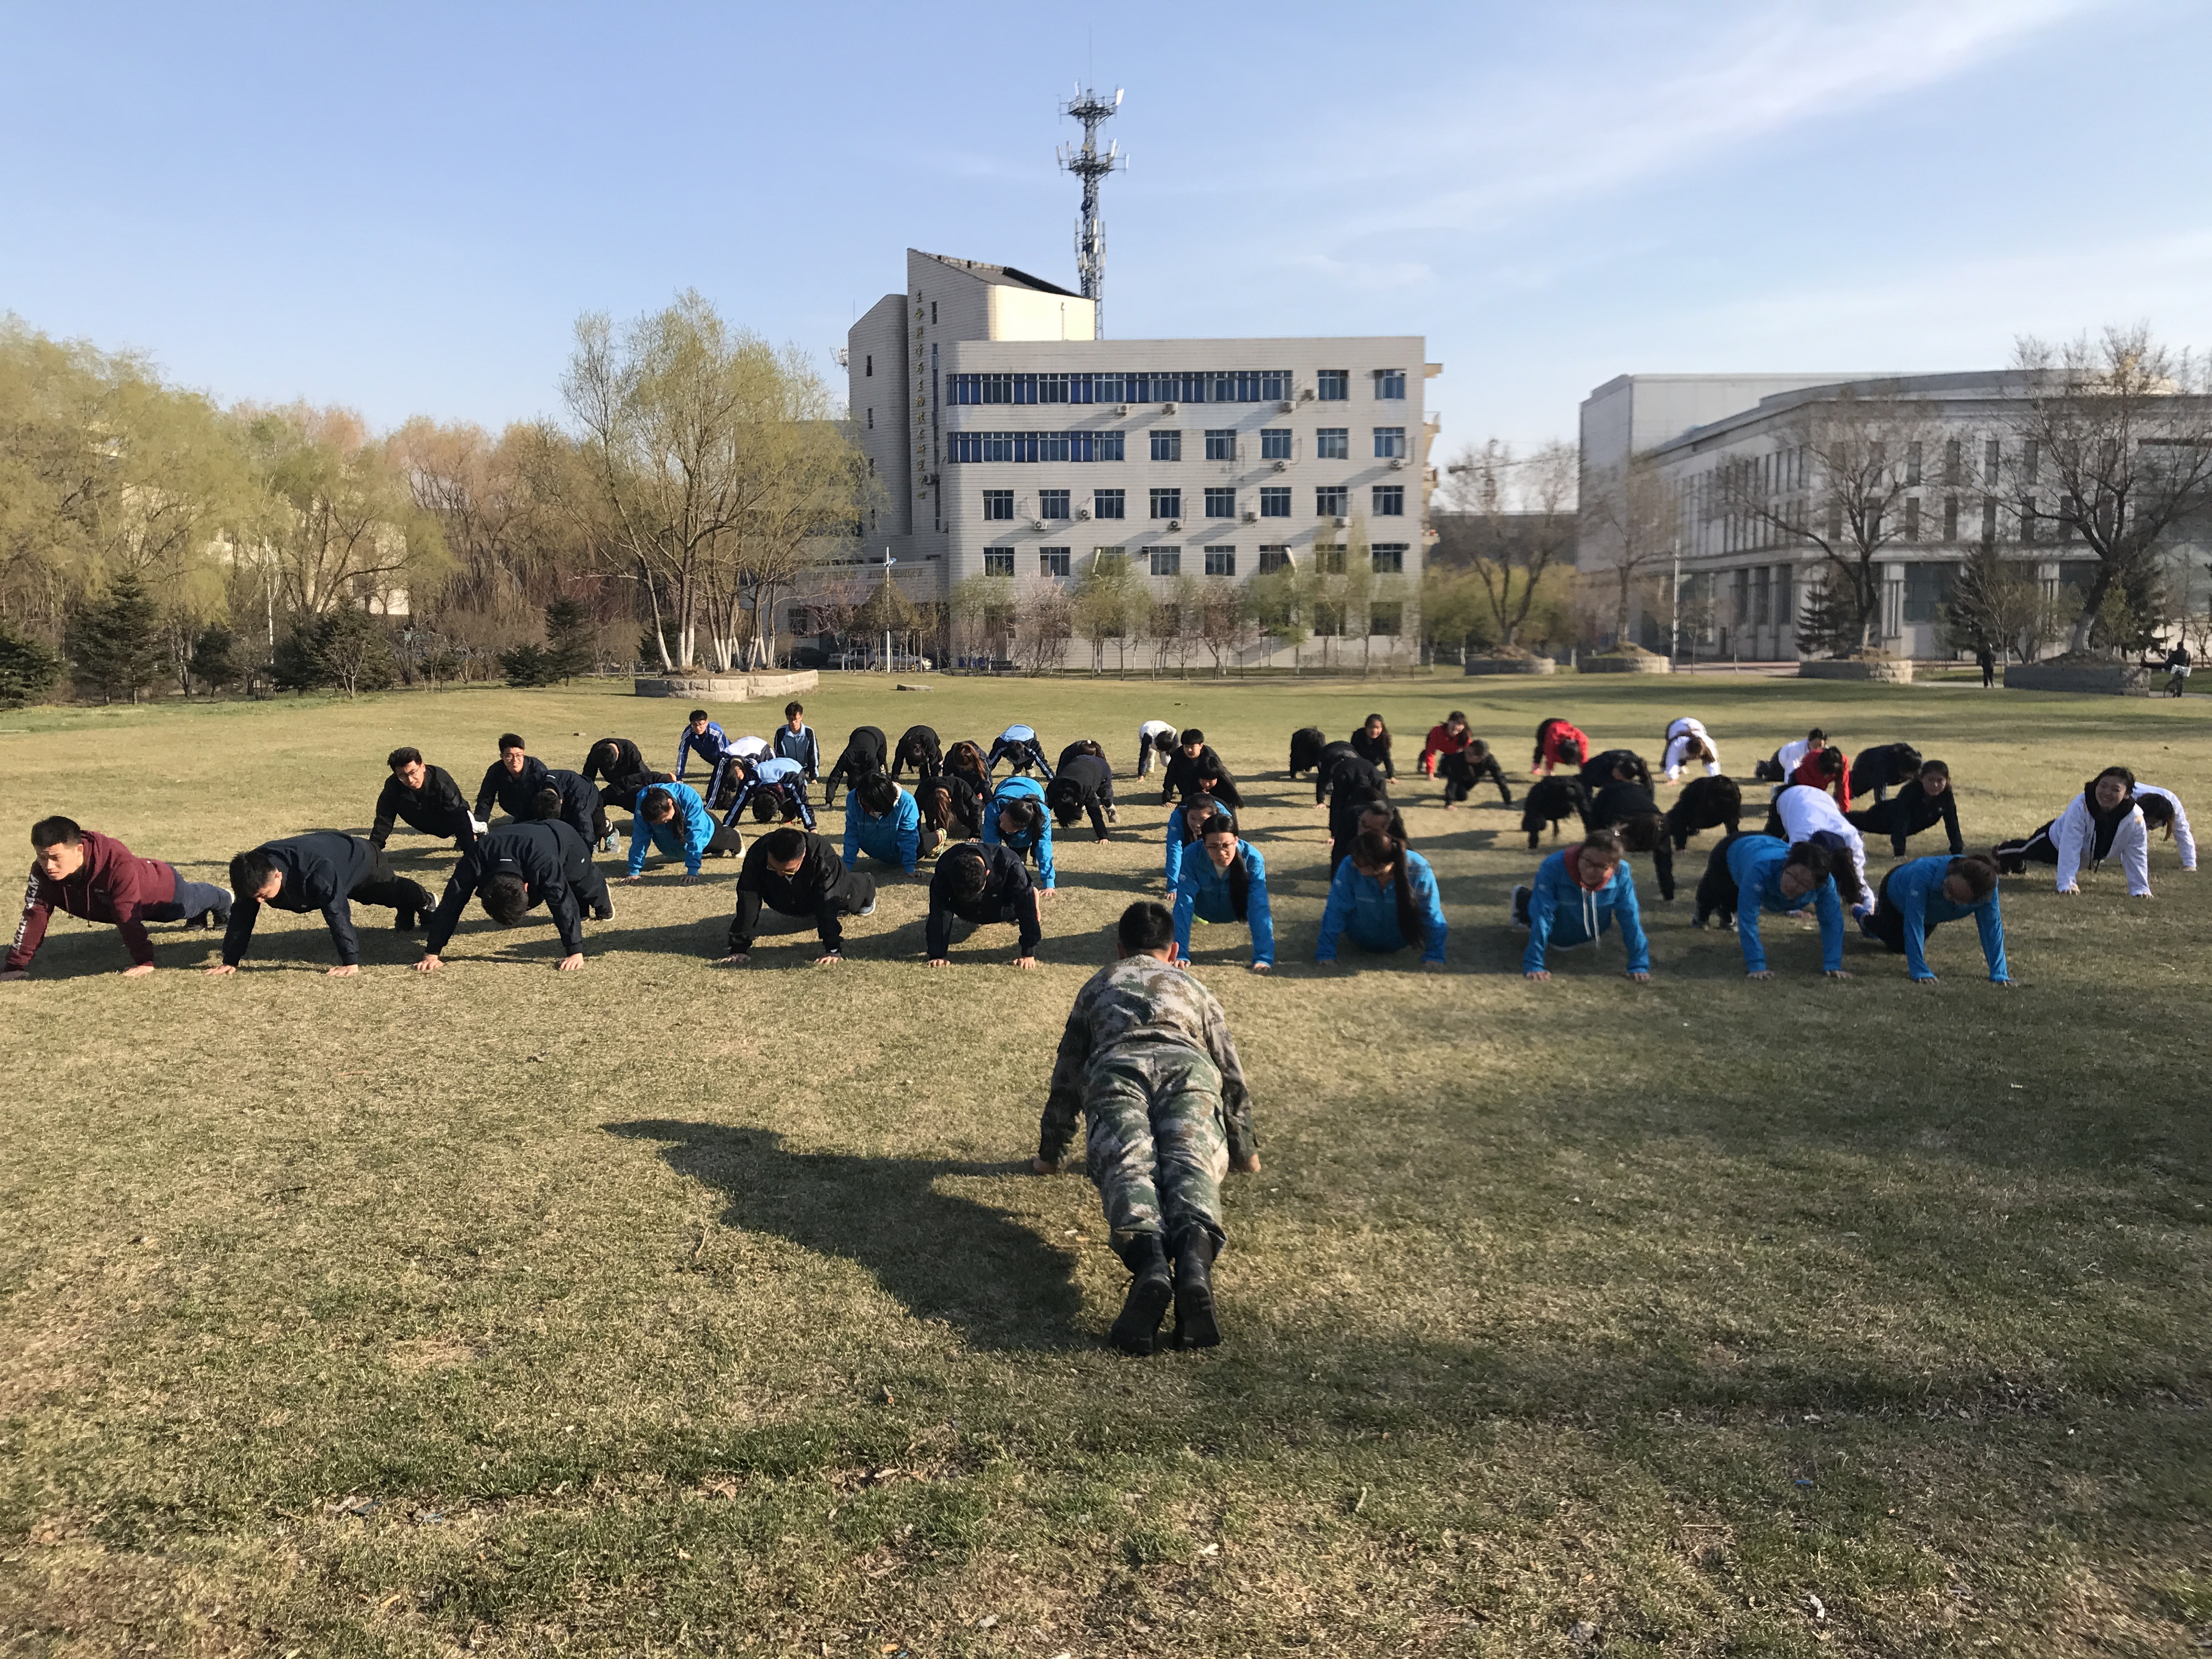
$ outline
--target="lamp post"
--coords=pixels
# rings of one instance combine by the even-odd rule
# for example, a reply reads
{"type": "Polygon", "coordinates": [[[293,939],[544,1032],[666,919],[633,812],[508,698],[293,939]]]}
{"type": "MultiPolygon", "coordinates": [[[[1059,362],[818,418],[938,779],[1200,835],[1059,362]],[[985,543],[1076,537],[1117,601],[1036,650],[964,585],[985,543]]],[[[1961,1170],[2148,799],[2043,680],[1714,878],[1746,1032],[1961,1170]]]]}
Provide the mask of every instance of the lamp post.
{"type": "Polygon", "coordinates": [[[1679,544],[1671,550],[1672,578],[1670,608],[1669,663],[1677,659],[1679,655],[1679,617],[1681,578],[1679,544]]]}
{"type": "Polygon", "coordinates": [[[891,613],[890,605],[890,592],[891,582],[890,568],[896,562],[887,544],[884,555],[884,665],[885,672],[892,672],[890,622],[891,613]]]}

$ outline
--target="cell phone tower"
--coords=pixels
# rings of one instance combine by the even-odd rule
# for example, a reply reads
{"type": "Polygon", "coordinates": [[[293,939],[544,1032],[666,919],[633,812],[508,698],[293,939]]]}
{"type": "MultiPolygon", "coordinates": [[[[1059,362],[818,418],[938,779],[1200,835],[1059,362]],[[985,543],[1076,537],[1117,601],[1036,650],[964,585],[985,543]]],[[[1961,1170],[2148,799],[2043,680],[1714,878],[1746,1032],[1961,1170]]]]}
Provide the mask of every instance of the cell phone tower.
{"type": "Polygon", "coordinates": [[[1117,88],[1109,100],[1089,88],[1079,88],[1075,99],[1061,106],[1061,113],[1082,123],[1085,132],[1079,148],[1062,143],[1057,150],[1058,165],[1083,181],[1082,212],[1076,235],[1076,260],[1080,293],[1094,303],[1095,337],[1103,339],[1103,307],[1105,241],[1099,203],[1100,181],[1112,171],[1126,169],[1127,159],[1111,142],[1102,154],[1097,143],[1098,126],[1115,113],[1124,94],[1117,88]]]}

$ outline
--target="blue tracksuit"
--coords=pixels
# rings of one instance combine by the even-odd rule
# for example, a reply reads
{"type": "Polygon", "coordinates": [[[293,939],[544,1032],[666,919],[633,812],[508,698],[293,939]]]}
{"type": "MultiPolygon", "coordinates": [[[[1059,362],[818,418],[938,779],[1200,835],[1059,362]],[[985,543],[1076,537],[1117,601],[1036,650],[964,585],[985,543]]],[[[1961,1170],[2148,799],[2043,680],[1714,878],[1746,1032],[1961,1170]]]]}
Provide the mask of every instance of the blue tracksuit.
{"type": "Polygon", "coordinates": [[[901,789],[893,811],[883,817],[872,817],[862,807],[857,793],[848,793],[843,858],[848,868],[858,868],[858,856],[862,852],[885,862],[896,862],[909,876],[916,872],[920,849],[921,815],[918,803],[912,795],[901,789]]]}
{"type": "Polygon", "coordinates": [[[704,852],[714,836],[714,824],[699,794],[689,785],[656,784],[640,793],[634,805],[627,872],[633,877],[641,874],[649,848],[658,848],[665,857],[683,856],[688,874],[699,875],[704,852]],[[649,796],[664,793],[677,803],[676,817],[663,824],[648,824],[642,808],[649,796]]]}
{"type": "Polygon", "coordinates": [[[1218,870],[1201,848],[1183,861],[1177,884],[1173,915],[1179,956],[1188,959],[1194,915],[1212,924],[1245,921],[1250,927],[1255,963],[1273,964],[1274,945],[1264,860],[1258,849],[1240,840],[1237,855],[1244,866],[1248,889],[1245,915],[1235,915],[1231,871],[1218,870]]]}
{"type": "Polygon", "coordinates": [[[1025,777],[1012,777],[996,789],[984,811],[981,838],[986,845],[1004,844],[1014,852],[1034,857],[1040,886],[1050,891],[1056,885],[1052,841],[1052,817],[1043,805],[1043,788],[1036,781],[1025,777]],[[1006,836],[1000,829],[999,816],[1002,803],[1025,797],[1037,802],[1043,827],[1033,835],[1025,831],[1016,836],[1006,836]]]}
{"type": "Polygon", "coordinates": [[[718,795],[721,781],[733,752],[730,738],[718,722],[709,721],[702,732],[694,732],[688,720],[681,730],[675,772],[677,780],[684,780],[690,758],[695,753],[714,769],[704,798],[711,802],[718,795]]]}
{"type": "MultiPolygon", "coordinates": [[[[1184,806],[1179,805],[1171,811],[1166,822],[1164,846],[1164,873],[1166,881],[1171,887],[1177,884],[1187,860],[1190,831],[1187,823],[1184,806]]],[[[1212,803],[1203,803],[1200,823],[1215,811],[1212,803]]]]}
{"type": "Polygon", "coordinates": [[[1629,862],[1621,860],[1605,889],[1594,892],[1583,888],[1576,877],[1571,861],[1579,858],[1579,848],[1569,848],[1552,854],[1540,866],[1532,884],[1528,902],[1529,937],[1524,951],[1523,973],[1544,971],[1549,945],[1565,947],[1593,943],[1619,919],[1630,973],[1650,972],[1650,952],[1629,862]]]}
{"type": "Polygon", "coordinates": [[[1925,936],[1941,923],[1974,917],[1990,980],[1999,983],[2009,980],[1997,892],[1994,890],[1978,903],[1962,907],[1950,901],[1942,891],[1951,860],[1948,855],[1933,855],[1911,860],[1893,867],[1881,884],[1881,903],[1873,925],[1881,926],[1880,908],[1893,909],[1901,921],[1903,945],[1911,978],[1918,981],[1936,978],[1924,957],[1925,936]]]}
{"type": "Polygon", "coordinates": [[[750,763],[748,775],[739,787],[724,818],[725,828],[736,824],[741,811],[756,793],[765,791],[781,799],[787,807],[796,811],[807,830],[812,831],[817,823],[806,797],[803,769],[797,761],[778,757],[750,763]]]}
{"type": "Polygon", "coordinates": [[[1843,908],[1832,877],[1825,878],[1820,886],[1794,902],[1784,897],[1778,879],[1787,860],[1789,844],[1779,837],[1746,834],[1728,848],[1727,863],[1738,888],[1738,927],[1747,973],[1766,971],[1767,963],[1759,931],[1761,909],[1788,915],[1811,904],[1815,907],[1822,939],[1824,970],[1833,972],[1841,969],[1843,950],[1843,908]]]}
{"type": "MultiPolygon", "coordinates": [[[[1395,879],[1380,884],[1359,871],[1349,857],[1339,864],[1325,903],[1316,961],[1335,962],[1339,936],[1348,933],[1352,942],[1369,951],[1388,952],[1403,948],[1407,944],[1398,922],[1395,879]]],[[[1440,964],[1445,961],[1446,924],[1435,878],[1426,860],[1408,849],[1402,853],[1419,926],[1424,936],[1423,961],[1440,964]]]]}
{"type": "Polygon", "coordinates": [[[771,744],[773,756],[790,759],[800,763],[808,780],[817,778],[819,771],[819,751],[814,729],[804,723],[795,733],[787,723],[778,728],[771,744]]]}
{"type": "Polygon", "coordinates": [[[1029,764],[1036,766],[1048,782],[1054,776],[1053,768],[1045,759],[1041,743],[1033,729],[1022,724],[1007,727],[995,740],[987,758],[984,774],[986,783],[1001,758],[1010,759],[1018,772],[1029,764]]]}

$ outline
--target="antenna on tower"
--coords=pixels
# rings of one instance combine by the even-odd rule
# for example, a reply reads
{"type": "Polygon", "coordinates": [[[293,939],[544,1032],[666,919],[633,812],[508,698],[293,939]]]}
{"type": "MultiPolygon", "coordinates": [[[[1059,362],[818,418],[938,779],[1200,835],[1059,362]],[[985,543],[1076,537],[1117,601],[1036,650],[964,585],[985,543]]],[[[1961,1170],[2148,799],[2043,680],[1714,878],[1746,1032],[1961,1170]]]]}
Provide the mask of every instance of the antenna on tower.
{"type": "Polygon", "coordinates": [[[1103,301],[1105,243],[1099,201],[1100,181],[1112,171],[1126,169],[1127,160],[1111,141],[1102,153],[1097,143],[1098,126],[1115,113],[1124,94],[1117,88],[1108,100],[1090,88],[1078,87],[1076,98],[1060,106],[1061,114],[1081,121],[1085,132],[1080,147],[1061,144],[1056,152],[1059,166],[1082,179],[1083,186],[1082,210],[1076,237],[1077,268],[1081,295],[1094,303],[1094,337],[1103,339],[1103,301]]]}

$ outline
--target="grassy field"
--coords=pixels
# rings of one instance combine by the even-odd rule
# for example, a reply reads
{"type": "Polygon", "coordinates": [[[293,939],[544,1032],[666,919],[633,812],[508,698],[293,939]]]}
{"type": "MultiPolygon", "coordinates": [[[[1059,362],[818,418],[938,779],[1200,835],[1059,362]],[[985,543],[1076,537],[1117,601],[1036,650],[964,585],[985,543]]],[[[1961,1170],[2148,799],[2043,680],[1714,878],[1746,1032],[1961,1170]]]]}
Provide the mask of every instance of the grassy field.
{"type": "MultiPolygon", "coordinates": [[[[113,932],[58,921],[31,982],[1,987],[0,1654],[2164,1654],[2212,1638],[2205,1017],[2206,884],[2155,844],[2153,902],[2130,903],[2110,872],[2069,902],[2043,876],[2004,887],[2016,994],[1987,986],[1970,928],[1938,935],[1935,988],[1854,936],[1849,983],[1822,981],[1812,933],[1770,925],[1778,980],[1748,983],[1733,937],[1697,933],[1646,884],[1655,981],[1626,983],[1616,945],[1555,957],[1553,983],[1525,984],[1504,904],[1534,861],[1497,804],[1444,815],[1433,786],[1401,787],[1451,918],[1450,973],[1363,959],[1336,976],[1310,968],[1327,854],[1310,787],[1282,779],[1287,733],[1383,712],[1408,763],[1431,721],[1456,706],[1513,761],[1550,713],[1654,757],[1666,718],[1699,714],[1735,772],[1818,720],[1848,747],[1905,738],[1953,763],[1972,845],[2034,826],[2112,759],[2212,813],[2208,705],[1762,681],[1324,684],[939,681],[926,696],[842,676],[808,700],[829,747],[858,722],[987,738],[1010,720],[1099,739],[1128,769],[1140,718],[1200,723],[1252,791],[1251,833],[1269,859],[1285,972],[1247,975],[1243,930],[1200,931],[1198,969],[1225,1004],[1253,1084],[1266,1172],[1231,1185],[1221,1350],[1133,1362],[1101,1346],[1125,1283],[1088,1182],[1024,1173],[1064,1013],[1129,897],[1156,888],[1161,807],[1129,786],[1120,839],[1067,838],[1039,974],[1005,967],[1011,936],[959,946],[951,973],[921,970],[922,888],[893,880],[837,969],[809,967],[811,933],[769,937],[749,971],[716,970],[735,866],[622,889],[581,974],[556,975],[551,929],[465,924],[436,977],[404,972],[416,947],[365,914],[363,975],[332,981],[319,921],[266,915],[248,973],[125,980],[113,932]]],[[[591,736],[629,733],[665,766],[683,710],[589,688],[0,715],[10,856],[33,817],[59,809],[210,879],[239,847],[314,826],[366,826],[387,747],[415,742],[471,787],[504,728],[571,766],[591,736]]],[[[215,960],[212,938],[157,929],[164,970],[215,960]]],[[[404,862],[437,884],[450,858],[416,837],[404,862]]]]}

